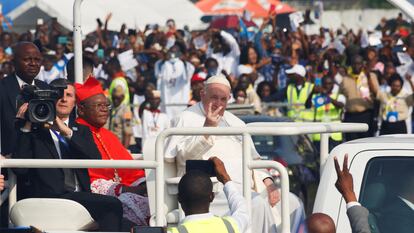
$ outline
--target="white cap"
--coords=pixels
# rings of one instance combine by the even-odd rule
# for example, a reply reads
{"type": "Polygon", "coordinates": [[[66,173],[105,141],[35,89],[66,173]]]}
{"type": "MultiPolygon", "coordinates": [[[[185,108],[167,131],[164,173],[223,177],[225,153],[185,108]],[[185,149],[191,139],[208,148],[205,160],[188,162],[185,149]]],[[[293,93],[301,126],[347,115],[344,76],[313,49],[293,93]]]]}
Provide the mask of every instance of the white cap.
{"type": "Polygon", "coordinates": [[[306,70],[304,66],[297,64],[295,65],[291,68],[285,71],[287,75],[288,74],[296,74],[302,77],[305,77],[306,75],[306,70]]]}
{"type": "Polygon", "coordinates": [[[207,85],[215,83],[224,85],[230,88],[231,90],[231,86],[230,83],[223,74],[217,74],[219,75],[212,76],[205,81],[205,85],[207,85]]]}

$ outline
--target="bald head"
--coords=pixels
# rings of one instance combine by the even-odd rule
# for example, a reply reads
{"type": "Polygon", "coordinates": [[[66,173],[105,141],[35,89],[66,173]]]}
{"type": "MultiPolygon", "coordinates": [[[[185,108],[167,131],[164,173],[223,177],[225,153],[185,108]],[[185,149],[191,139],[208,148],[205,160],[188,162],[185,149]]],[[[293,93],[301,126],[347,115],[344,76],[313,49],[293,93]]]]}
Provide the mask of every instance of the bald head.
{"type": "Polygon", "coordinates": [[[27,41],[23,41],[18,43],[13,46],[13,54],[14,58],[18,58],[22,56],[26,51],[31,49],[36,50],[40,55],[40,51],[39,49],[36,45],[31,42],[27,41]]]}
{"type": "Polygon", "coordinates": [[[307,222],[308,232],[311,233],[334,233],[336,232],[335,227],[335,225],[331,217],[325,214],[321,213],[315,213],[313,214],[307,218],[307,222]]]}

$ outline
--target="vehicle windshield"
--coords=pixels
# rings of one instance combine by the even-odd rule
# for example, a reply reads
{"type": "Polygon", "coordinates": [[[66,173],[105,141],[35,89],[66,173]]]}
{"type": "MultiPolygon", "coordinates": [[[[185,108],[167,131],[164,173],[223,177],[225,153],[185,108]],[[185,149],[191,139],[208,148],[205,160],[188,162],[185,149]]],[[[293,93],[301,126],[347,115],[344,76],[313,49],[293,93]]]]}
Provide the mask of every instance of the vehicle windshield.
{"type": "Polygon", "coordinates": [[[361,190],[360,203],[370,211],[369,220],[371,228],[378,229],[373,232],[387,232],[414,232],[414,223],[413,219],[414,213],[414,170],[414,158],[396,157],[379,157],[369,161],[364,177],[361,190]]]}

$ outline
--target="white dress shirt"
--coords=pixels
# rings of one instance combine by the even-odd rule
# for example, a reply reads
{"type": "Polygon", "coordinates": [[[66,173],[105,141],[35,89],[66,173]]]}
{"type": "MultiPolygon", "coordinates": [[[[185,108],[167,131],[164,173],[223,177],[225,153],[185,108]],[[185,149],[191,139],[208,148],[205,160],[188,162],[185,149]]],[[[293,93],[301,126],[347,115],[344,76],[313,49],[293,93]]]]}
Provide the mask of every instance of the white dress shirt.
{"type": "Polygon", "coordinates": [[[29,84],[24,81],[16,74],[15,73],[16,78],[20,88],[21,88],[25,85],[34,85],[34,79],[31,84],[29,84]]]}
{"type": "MultiPolygon", "coordinates": [[[[248,214],[248,210],[246,202],[242,195],[238,191],[236,184],[232,181],[230,181],[225,184],[223,189],[228,201],[229,206],[231,215],[230,215],[236,223],[240,232],[242,233],[245,232],[250,223],[250,219],[248,214]]],[[[207,219],[215,216],[211,213],[203,213],[205,214],[200,214],[188,215],[179,223],[182,224],[188,221],[207,219]]]]}

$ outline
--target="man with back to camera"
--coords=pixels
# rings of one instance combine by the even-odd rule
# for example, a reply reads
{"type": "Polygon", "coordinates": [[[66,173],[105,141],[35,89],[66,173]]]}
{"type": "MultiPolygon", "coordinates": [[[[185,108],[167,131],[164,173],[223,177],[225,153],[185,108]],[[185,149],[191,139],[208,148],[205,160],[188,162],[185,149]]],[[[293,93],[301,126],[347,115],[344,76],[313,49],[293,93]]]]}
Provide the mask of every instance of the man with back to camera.
{"type": "MultiPolygon", "coordinates": [[[[166,145],[165,162],[175,162],[177,166],[177,176],[182,176],[185,172],[185,168],[186,160],[206,160],[212,156],[220,155],[220,159],[227,165],[227,169],[240,191],[242,188],[242,144],[241,137],[235,136],[219,136],[202,135],[198,136],[173,136],[168,139],[166,145]]],[[[190,107],[177,117],[171,121],[171,127],[246,127],[244,123],[238,118],[229,112],[225,111],[230,95],[231,85],[223,75],[209,77],[205,83],[205,87],[201,93],[202,101],[190,107]]],[[[263,170],[255,170],[252,175],[254,187],[252,188],[252,228],[257,232],[276,232],[276,228],[275,219],[272,213],[271,207],[273,207],[280,201],[280,194],[276,186],[267,171],[263,170]]],[[[224,193],[219,192],[212,206],[212,212],[218,215],[225,214],[221,204],[225,199],[224,193]]],[[[290,195],[291,211],[293,216],[298,216],[302,207],[297,197],[290,195]]],[[[261,159],[255,148],[251,140],[251,155],[253,160],[261,159]]],[[[293,224],[292,228],[297,228],[293,224]]]]}
{"type": "Polygon", "coordinates": [[[214,200],[213,185],[208,175],[200,171],[190,171],[181,178],[178,187],[178,200],[186,216],[176,228],[170,228],[168,233],[205,233],[209,232],[222,233],[232,232],[237,233],[244,233],[249,224],[249,218],[247,205],[243,197],[238,191],[236,185],[228,174],[222,161],[216,157],[211,157],[209,160],[213,162],[218,180],[224,185],[223,189],[226,195],[229,205],[231,216],[218,217],[209,212],[210,203],[214,200]]]}
{"type": "MultiPolygon", "coordinates": [[[[65,79],[52,80],[52,84],[58,83],[67,85],[62,97],[56,102],[56,118],[52,125],[46,127],[40,126],[35,127],[30,121],[26,120],[25,115],[28,107],[28,103],[23,104],[19,109],[15,117],[25,121],[24,126],[17,131],[17,142],[18,146],[12,157],[18,159],[99,159],[101,156],[96,146],[93,141],[92,134],[88,128],[70,120],[69,117],[76,103],[74,86],[65,79]]],[[[48,198],[60,198],[69,199],[77,202],[84,206],[99,225],[99,229],[103,231],[117,231],[121,230],[122,209],[121,203],[115,198],[97,194],[90,193],[90,185],[88,173],[86,169],[66,169],[57,168],[53,169],[14,169],[18,175],[29,174],[31,184],[29,197],[48,198]]]]}
{"type": "Polygon", "coordinates": [[[334,233],[336,232],[335,227],[335,225],[331,217],[325,214],[321,213],[315,213],[313,214],[307,218],[306,223],[307,225],[307,229],[309,233],[334,233]]]}

